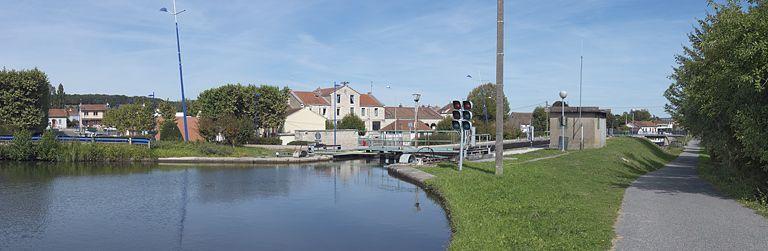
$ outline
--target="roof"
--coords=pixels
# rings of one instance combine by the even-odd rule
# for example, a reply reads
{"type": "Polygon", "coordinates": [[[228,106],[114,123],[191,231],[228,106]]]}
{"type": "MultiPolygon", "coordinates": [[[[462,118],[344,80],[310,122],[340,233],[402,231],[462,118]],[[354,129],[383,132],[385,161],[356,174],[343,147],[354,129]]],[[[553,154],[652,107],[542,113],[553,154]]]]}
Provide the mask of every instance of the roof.
{"type": "Polygon", "coordinates": [[[327,100],[326,100],[321,96],[317,95],[319,94],[314,92],[298,91],[292,91],[293,95],[302,103],[306,105],[330,105],[327,100]]]}
{"type": "Polygon", "coordinates": [[[361,94],[360,97],[360,104],[361,106],[370,107],[383,107],[384,105],[377,99],[371,94],[361,94]]]}
{"type": "Polygon", "coordinates": [[[531,122],[533,117],[533,113],[532,113],[512,112],[509,117],[511,120],[515,120],[521,122],[525,122],[529,123],[531,122]]]}
{"type": "Polygon", "coordinates": [[[66,109],[49,109],[48,112],[48,117],[51,118],[59,118],[68,117],[68,113],[66,109]]]}
{"type": "Polygon", "coordinates": [[[304,108],[288,108],[286,111],[286,116],[290,115],[299,111],[303,109],[304,108]]]}
{"type": "Polygon", "coordinates": [[[107,109],[107,105],[105,104],[81,104],[80,106],[80,110],[83,111],[106,111],[107,109]]]}
{"type": "MultiPolygon", "coordinates": [[[[394,122],[393,122],[381,129],[381,130],[386,131],[401,131],[412,130],[411,126],[409,125],[414,121],[412,120],[401,119],[394,122]]],[[[417,126],[417,130],[422,131],[433,130],[432,128],[428,126],[422,121],[418,121],[417,126]]]]}
{"type": "Polygon", "coordinates": [[[318,95],[322,96],[328,96],[332,94],[335,90],[334,88],[319,88],[314,91],[314,93],[320,94],[318,95]]]}
{"type": "MultiPolygon", "coordinates": [[[[601,109],[598,107],[581,107],[581,112],[586,113],[610,113],[610,110],[605,109],[601,109]]],[[[565,109],[565,113],[578,113],[579,111],[579,107],[569,107],[567,106],[563,109],[565,109]]],[[[562,107],[560,106],[550,106],[549,110],[551,114],[552,113],[561,113],[562,111],[562,107]]]]}
{"type": "MultiPolygon", "coordinates": [[[[385,119],[411,119],[414,118],[414,107],[406,107],[398,106],[396,107],[385,107],[385,119]],[[395,113],[398,116],[395,118],[395,113]]],[[[443,117],[432,109],[425,107],[420,107],[418,119],[442,120],[443,117]]]]}
{"type": "Polygon", "coordinates": [[[452,112],[453,111],[453,107],[452,103],[449,103],[438,110],[438,113],[443,114],[447,114],[452,112]]]}

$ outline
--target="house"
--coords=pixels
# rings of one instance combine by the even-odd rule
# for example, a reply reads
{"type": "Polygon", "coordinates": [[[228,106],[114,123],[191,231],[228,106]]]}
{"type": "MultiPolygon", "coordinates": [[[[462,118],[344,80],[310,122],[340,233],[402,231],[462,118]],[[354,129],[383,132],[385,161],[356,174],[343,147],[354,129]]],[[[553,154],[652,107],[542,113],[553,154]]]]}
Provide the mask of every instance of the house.
{"type": "Polygon", "coordinates": [[[436,112],[445,118],[448,117],[452,117],[453,108],[453,104],[451,103],[448,104],[438,109],[437,110],[436,112]]]}
{"type": "Polygon", "coordinates": [[[101,127],[102,123],[105,113],[109,107],[109,104],[80,104],[79,109],[80,127],[101,127]]]}
{"type": "Polygon", "coordinates": [[[509,117],[509,119],[510,123],[513,127],[518,128],[524,133],[528,133],[528,129],[532,124],[533,113],[512,112],[509,117]]]}
{"type": "MultiPolygon", "coordinates": [[[[392,122],[380,130],[385,131],[409,131],[413,130],[413,119],[407,120],[409,119],[401,119],[392,122]]],[[[416,130],[421,131],[426,131],[433,130],[427,123],[420,120],[417,124],[416,130]]]]}
{"type": "Polygon", "coordinates": [[[384,105],[370,93],[361,93],[355,90],[346,83],[336,88],[319,88],[313,91],[291,91],[291,96],[289,100],[290,107],[294,109],[301,108],[307,108],[311,111],[316,113],[331,121],[340,121],[345,116],[349,114],[354,114],[361,118],[365,123],[366,127],[366,131],[379,131],[383,125],[385,119],[384,112],[384,105]]]}
{"type": "Polygon", "coordinates": [[[565,142],[566,149],[580,149],[582,134],[581,128],[583,127],[583,149],[601,148],[605,146],[607,129],[606,126],[606,118],[610,110],[593,107],[567,107],[553,106],[549,108],[550,128],[550,148],[560,149],[563,138],[565,142]],[[562,131],[561,124],[562,111],[565,113],[565,131],[562,131]],[[581,120],[580,115],[579,111],[581,111],[581,120]]]}
{"type": "Polygon", "coordinates": [[[658,131],[658,126],[659,126],[656,122],[650,121],[633,121],[629,123],[628,122],[627,127],[629,127],[633,134],[647,135],[650,134],[659,134],[658,131]]]}
{"type": "Polygon", "coordinates": [[[281,131],[279,135],[284,145],[296,140],[295,132],[299,131],[318,131],[325,130],[325,124],[327,120],[326,118],[315,112],[311,111],[309,107],[303,108],[291,108],[286,113],[287,115],[281,131]]]}
{"type": "Polygon", "coordinates": [[[66,129],[67,127],[67,123],[69,115],[67,109],[49,109],[48,112],[48,124],[47,129],[66,129]]]}
{"type": "MultiPolygon", "coordinates": [[[[385,107],[385,128],[396,121],[410,121],[412,122],[415,117],[415,107],[409,107],[397,106],[395,107],[385,107]]],[[[426,127],[418,127],[427,130],[435,130],[439,122],[445,118],[429,107],[421,106],[418,110],[418,120],[426,127]]],[[[399,128],[403,130],[412,130],[413,127],[403,128],[394,125],[390,128],[399,128]]]]}
{"type": "MultiPolygon", "coordinates": [[[[187,116],[187,125],[189,136],[189,141],[196,142],[202,142],[206,140],[201,136],[199,128],[199,121],[197,117],[187,116]]],[[[182,136],[183,140],[185,136],[184,133],[184,129],[183,116],[181,113],[176,113],[176,124],[182,136]]],[[[157,124],[158,128],[156,128],[157,134],[155,135],[155,139],[158,140],[160,139],[160,132],[159,127],[163,122],[163,118],[159,116],[157,124]]]]}
{"type": "Polygon", "coordinates": [[[675,127],[676,124],[672,118],[660,118],[657,123],[657,132],[660,134],[673,134],[675,127]]]}

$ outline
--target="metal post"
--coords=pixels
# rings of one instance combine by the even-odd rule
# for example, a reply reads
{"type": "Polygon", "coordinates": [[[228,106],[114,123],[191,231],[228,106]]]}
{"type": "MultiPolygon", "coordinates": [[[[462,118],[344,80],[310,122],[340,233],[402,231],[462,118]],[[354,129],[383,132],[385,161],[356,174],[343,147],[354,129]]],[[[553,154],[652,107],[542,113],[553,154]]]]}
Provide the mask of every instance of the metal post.
{"type": "Polygon", "coordinates": [[[334,87],[333,85],[334,90],[333,94],[332,99],[333,108],[332,109],[334,121],[333,122],[333,137],[334,147],[336,147],[337,143],[337,136],[336,132],[337,128],[337,95],[336,93],[337,89],[337,85],[335,81],[334,82],[334,87]]]}
{"type": "Polygon", "coordinates": [[[418,147],[418,129],[417,124],[418,119],[419,103],[418,101],[415,101],[414,116],[413,128],[414,132],[414,146],[417,147],[418,147]]]}
{"type": "Polygon", "coordinates": [[[580,150],[583,150],[584,146],[584,135],[582,117],[582,94],[583,72],[583,41],[582,44],[582,54],[580,57],[580,67],[579,88],[579,115],[580,135],[581,133],[580,142],[580,150]]]}
{"type": "Polygon", "coordinates": [[[565,134],[566,126],[565,126],[567,122],[566,122],[564,114],[564,107],[565,103],[564,102],[564,98],[562,98],[561,101],[561,131],[560,135],[561,139],[561,151],[563,151],[564,152],[566,148],[565,144],[565,134]]]}
{"type": "Polygon", "coordinates": [[[459,152],[459,171],[462,171],[463,167],[464,151],[465,137],[465,133],[463,129],[461,129],[460,147],[459,152]]]}
{"type": "Polygon", "coordinates": [[[504,113],[504,106],[503,75],[504,43],[503,45],[504,37],[504,0],[498,0],[497,5],[497,44],[496,67],[496,137],[495,148],[496,152],[495,161],[495,171],[496,175],[503,175],[503,133],[504,119],[506,116],[504,113]]]}
{"type": "Polygon", "coordinates": [[[184,133],[184,138],[185,142],[189,142],[189,135],[187,119],[187,108],[184,87],[182,63],[180,44],[179,31],[179,26],[177,17],[179,13],[176,9],[176,2],[177,1],[173,0],[173,14],[175,23],[176,37],[177,47],[177,51],[179,67],[179,73],[181,90],[182,102],[181,100],[182,106],[183,119],[184,133]]]}

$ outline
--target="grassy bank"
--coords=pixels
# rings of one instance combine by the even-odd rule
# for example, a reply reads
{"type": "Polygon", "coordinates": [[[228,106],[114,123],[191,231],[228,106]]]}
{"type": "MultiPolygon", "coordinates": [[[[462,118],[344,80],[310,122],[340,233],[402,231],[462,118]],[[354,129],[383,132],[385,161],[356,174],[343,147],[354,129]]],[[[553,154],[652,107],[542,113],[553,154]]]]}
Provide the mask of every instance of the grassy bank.
{"type": "Polygon", "coordinates": [[[211,143],[193,143],[171,142],[159,142],[153,146],[152,150],[158,158],[171,157],[274,157],[276,151],[262,148],[250,147],[235,147],[211,143]]]}
{"type": "Polygon", "coordinates": [[[701,177],[711,183],[722,192],[736,200],[743,205],[753,209],[759,214],[768,217],[768,192],[767,185],[764,180],[764,175],[760,174],[747,174],[733,168],[727,168],[712,160],[709,155],[703,154],[700,157],[700,161],[698,170],[701,177]]]}
{"type": "MultiPolygon", "coordinates": [[[[666,152],[645,139],[627,138],[615,138],[609,140],[606,148],[573,152],[559,157],[532,162],[507,161],[502,178],[494,176],[494,163],[467,163],[462,174],[455,170],[455,165],[426,168],[427,172],[434,174],[437,178],[427,181],[427,185],[436,189],[445,199],[455,233],[451,245],[452,250],[579,249],[610,249],[614,233],[613,226],[620,207],[624,191],[636,178],[648,172],[659,168],[675,158],[676,154],[666,152]]],[[[520,160],[528,160],[538,157],[555,155],[557,151],[541,151],[515,156],[520,160]]]]}

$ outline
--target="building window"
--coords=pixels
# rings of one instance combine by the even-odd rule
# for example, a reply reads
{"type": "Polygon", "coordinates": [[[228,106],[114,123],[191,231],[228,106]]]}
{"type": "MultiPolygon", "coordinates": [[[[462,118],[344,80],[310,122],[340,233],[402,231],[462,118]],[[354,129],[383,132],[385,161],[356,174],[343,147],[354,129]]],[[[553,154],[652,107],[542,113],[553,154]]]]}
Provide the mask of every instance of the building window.
{"type": "Polygon", "coordinates": [[[322,115],[325,116],[327,111],[326,112],[326,108],[322,108],[322,115]]]}
{"type": "Polygon", "coordinates": [[[375,122],[372,122],[372,128],[375,132],[376,131],[380,130],[381,126],[381,122],[377,121],[373,121],[375,122]]]}
{"type": "Polygon", "coordinates": [[[350,98],[350,104],[354,104],[355,102],[354,101],[355,95],[351,95],[349,96],[350,98]]]}
{"type": "Polygon", "coordinates": [[[336,116],[340,116],[340,108],[337,108],[336,111],[336,116]]]}
{"type": "Polygon", "coordinates": [[[99,115],[99,112],[93,112],[95,113],[92,115],[97,116],[99,115]]]}
{"type": "Polygon", "coordinates": [[[87,112],[84,112],[84,116],[89,116],[89,112],[85,111],[87,112]]]}
{"type": "Polygon", "coordinates": [[[350,107],[350,114],[354,115],[355,114],[354,107],[350,107]]]}
{"type": "Polygon", "coordinates": [[[378,108],[374,108],[374,116],[377,117],[379,116],[379,109],[378,108]]]}
{"type": "Polygon", "coordinates": [[[361,108],[361,115],[362,117],[366,116],[366,108],[361,108]]]}
{"type": "Polygon", "coordinates": [[[341,102],[341,94],[337,94],[336,98],[336,102],[337,104],[341,102]]]}

